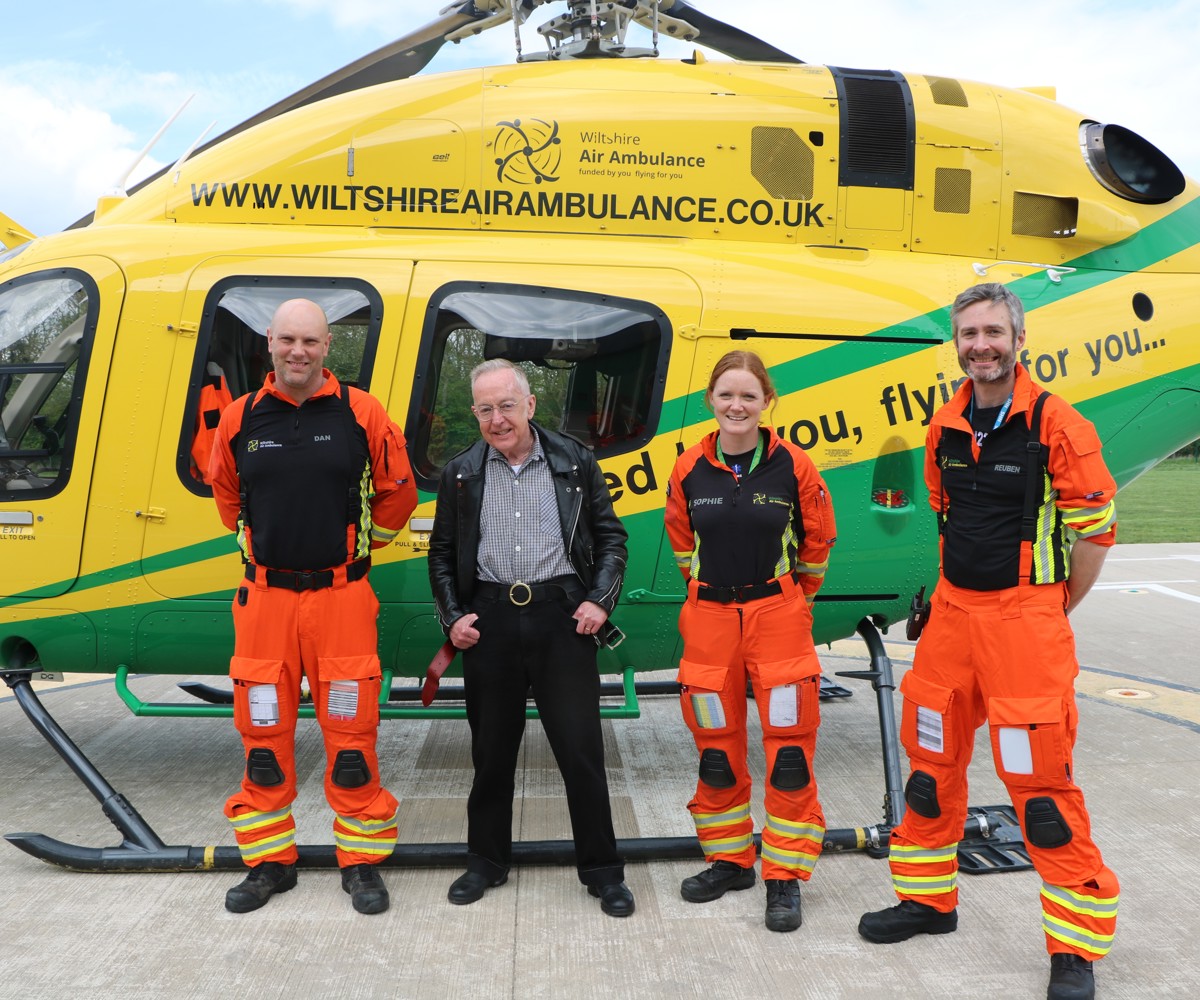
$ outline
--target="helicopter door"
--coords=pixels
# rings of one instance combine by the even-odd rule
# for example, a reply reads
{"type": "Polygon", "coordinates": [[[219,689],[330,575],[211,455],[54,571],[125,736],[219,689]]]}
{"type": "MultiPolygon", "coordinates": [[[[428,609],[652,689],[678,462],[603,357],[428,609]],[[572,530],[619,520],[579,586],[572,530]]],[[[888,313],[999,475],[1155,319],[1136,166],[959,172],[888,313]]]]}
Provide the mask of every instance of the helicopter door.
{"type": "Polygon", "coordinates": [[[5,568],[0,583],[0,591],[4,596],[51,598],[70,592],[79,575],[97,442],[110,359],[124,295],[124,280],[117,266],[107,259],[85,258],[0,283],[0,560],[5,568]]]}
{"type": "MultiPolygon", "coordinates": [[[[150,497],[144,509],[147,522],[140,562],[148,584],[163,597],[227,601],[240,572],[234,537],[221,525],[206,479],[208,457],[220,412],[235,399],[260,387],[272,365],[267,349],[266,331],[276,307],[288,298],[303,297],[317,301],[327,313],[333,337],[326,364],[342,382],[370,389],[384,310],[384,293],[397,296],[397,324],[412,265],[406,261],[347,260],[331,265],[319,260],[216,259],[194,271],[186,297],[166,396],[150,497]]],[[[165,629],[176,628],[169,617],[159,624],[165,629]]]]}
{"type": "MultiPolygon", "coordinates": [[[[507,358],[524,371],[537,402],[535,420],[547,428],[568,433],[590,446],[599,460],[617,512],[629,533],[628,559],[619,626],[645,643],[670,642],[670,649],[654,649],[654,659],[669,658],[678,635],[664,616],[672,598],[657,596],[661,564],[672,561],[664,537],[661,497],[676,456],[683,410],[678,401],[687,394],[691,349],[677,346],[694,330],[701,306],[700,290],[688,276],[674,270],[604,265],[573,266],[516,261],[512,263],[420,262],[415,269],[410,314],[421,326],[420,337],[405,341],[414,355],[398,364],[392,412],[407,412],[405,427],[419,488],[433,492],[446,459],[480,438],[479,424],[471,411],[470,372],[482,360],[507,358]],[[401,399],[412,394],[403,411],[401,399]]],[[[405,639],[436,647],[443,639],[431,613],[407,626],[405,639]]],[[[433,505],[420,507],[412,525],[417,539],[432,526],[433,505]]],[[[679,576],[672,566],[662,582],[670,595],[680,592],[679,576]]],[[[413,590],[424,599],[425,583],[413,590]]]]}

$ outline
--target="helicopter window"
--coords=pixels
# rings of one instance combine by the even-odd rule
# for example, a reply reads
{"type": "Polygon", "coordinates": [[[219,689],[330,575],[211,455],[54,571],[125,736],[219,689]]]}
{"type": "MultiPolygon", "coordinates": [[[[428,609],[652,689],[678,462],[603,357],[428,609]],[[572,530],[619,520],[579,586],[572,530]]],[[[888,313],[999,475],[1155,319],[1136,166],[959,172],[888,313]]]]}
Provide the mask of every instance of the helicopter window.
{"type": "Polygon", "coordinates": [[[286,300],[301,297],[316,301],[326,313],[332,334],[330,348],[325,364],[343,384],[366,388],[383,306],[377,292],[357,280],[281,279],[270,285],[262,279],[230,278],[215,286],[206,303],[179,452],[179,473],[193,491],[205,493],[208,458],[221,413],[234,399],[261,387],[273,365],[267,348],[267,331],[276,308],[286,300]]]}
{"type": "Polygon", "coordinates": [[[413,464],[423,488],[435,488],[437,475],[450,457],[479,438],[479,426],[471,411],[470,371],[483,360],[503,357],[523,368],[537,401],[537,420],[541,425],[576,436],[602,457],[640,447],[652,437],[657,424],[671,338],[668,323],[661,310],[644,302],[566,291],[515,286],[449,285],[431,304],[417,368],[417,378],[410,419],[413,464]]]}
{"type": "Polygon", "coordinates": [[[1095,179],[1109,191],[1127,200],[1150,204],[1159,204],[1169,201],[1184,191],[1187,183],[1182,173],[1166,154],[1134,132],[1121,126],[1085,121],[1080,125],[1079,140],[1087,164],[1095,179]]]}
{"type": "Polygon", "coordinates": [[[97,298],[93,284],[80,272],[63,270],[50,277],[42,275],[15,280],[0,287],[0,498],[41,498],[57,493],[65,486],[71,467],[86,364],[96,320],[97,298]]]}

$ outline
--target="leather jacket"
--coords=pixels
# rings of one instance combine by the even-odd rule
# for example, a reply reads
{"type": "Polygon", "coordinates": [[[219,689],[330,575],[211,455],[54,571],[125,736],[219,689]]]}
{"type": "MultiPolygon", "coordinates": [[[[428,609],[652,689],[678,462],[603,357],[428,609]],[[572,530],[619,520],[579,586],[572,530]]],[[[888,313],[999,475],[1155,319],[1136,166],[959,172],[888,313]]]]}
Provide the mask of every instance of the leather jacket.
{"type": "MultiPolygon", "coordinates": [[[[627,533],[614,511],[608,487],[592,453],[574,438],[546,430],[533,422],[529,425],[538,436],[555,485],[555,495],[567,558],[586,590],[583,600],[591,601],[611,613],[618,600],[625,570],[627,533]]],[[[431,586],[442,628],[448,634],[452,623],[472,610],[470,604],[476,584],[479,525],[489,444],[481,439],[449,460],[441,475],[428,559],[431,586]]]]}

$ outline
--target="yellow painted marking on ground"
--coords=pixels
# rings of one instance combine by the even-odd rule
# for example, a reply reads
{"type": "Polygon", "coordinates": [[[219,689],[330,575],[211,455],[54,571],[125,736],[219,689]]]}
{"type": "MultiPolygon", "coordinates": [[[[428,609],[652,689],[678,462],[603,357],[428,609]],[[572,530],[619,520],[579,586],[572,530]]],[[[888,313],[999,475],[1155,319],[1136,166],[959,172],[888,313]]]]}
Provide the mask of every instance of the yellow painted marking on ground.
{"type": "Polygon", "coordinates": [[[1200,693],[1178,690],[1139,680],[1120,685],[1111,675],[1093,672],[1083,669],[1076,681],[1076,691],[1112,704],[1125,705],[1154,712],[1184,721],[1200,724],[1200,693]],[[1124,697],[1111,692],[1120,692],[1124,690],[1147,693],[1150,697],[1124,697]]]}

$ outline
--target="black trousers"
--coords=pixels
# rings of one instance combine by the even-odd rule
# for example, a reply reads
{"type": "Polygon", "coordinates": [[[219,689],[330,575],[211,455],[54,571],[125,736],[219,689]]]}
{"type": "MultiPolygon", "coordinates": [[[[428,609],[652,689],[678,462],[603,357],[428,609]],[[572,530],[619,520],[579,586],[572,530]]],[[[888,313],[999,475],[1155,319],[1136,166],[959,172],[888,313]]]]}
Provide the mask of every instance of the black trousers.
{"type": "Polygon", "coordinates": [[[473,600],[481,639],[462,655],[467,718],[471,729],[474,779],[468,802],[468,869],[494,879],[507,872],[511,864],[512,812],[515,767],[525,727],[526,698],[531,690],[565,786],[580,881],[589,887],[624,880],[624,865],[616,850],[604,761],[595,641],[575,632],[576,622],[571,616],[582,598],[565,591],[560,599],[534,600],[520,608],[503,596],[473,600]]]}

